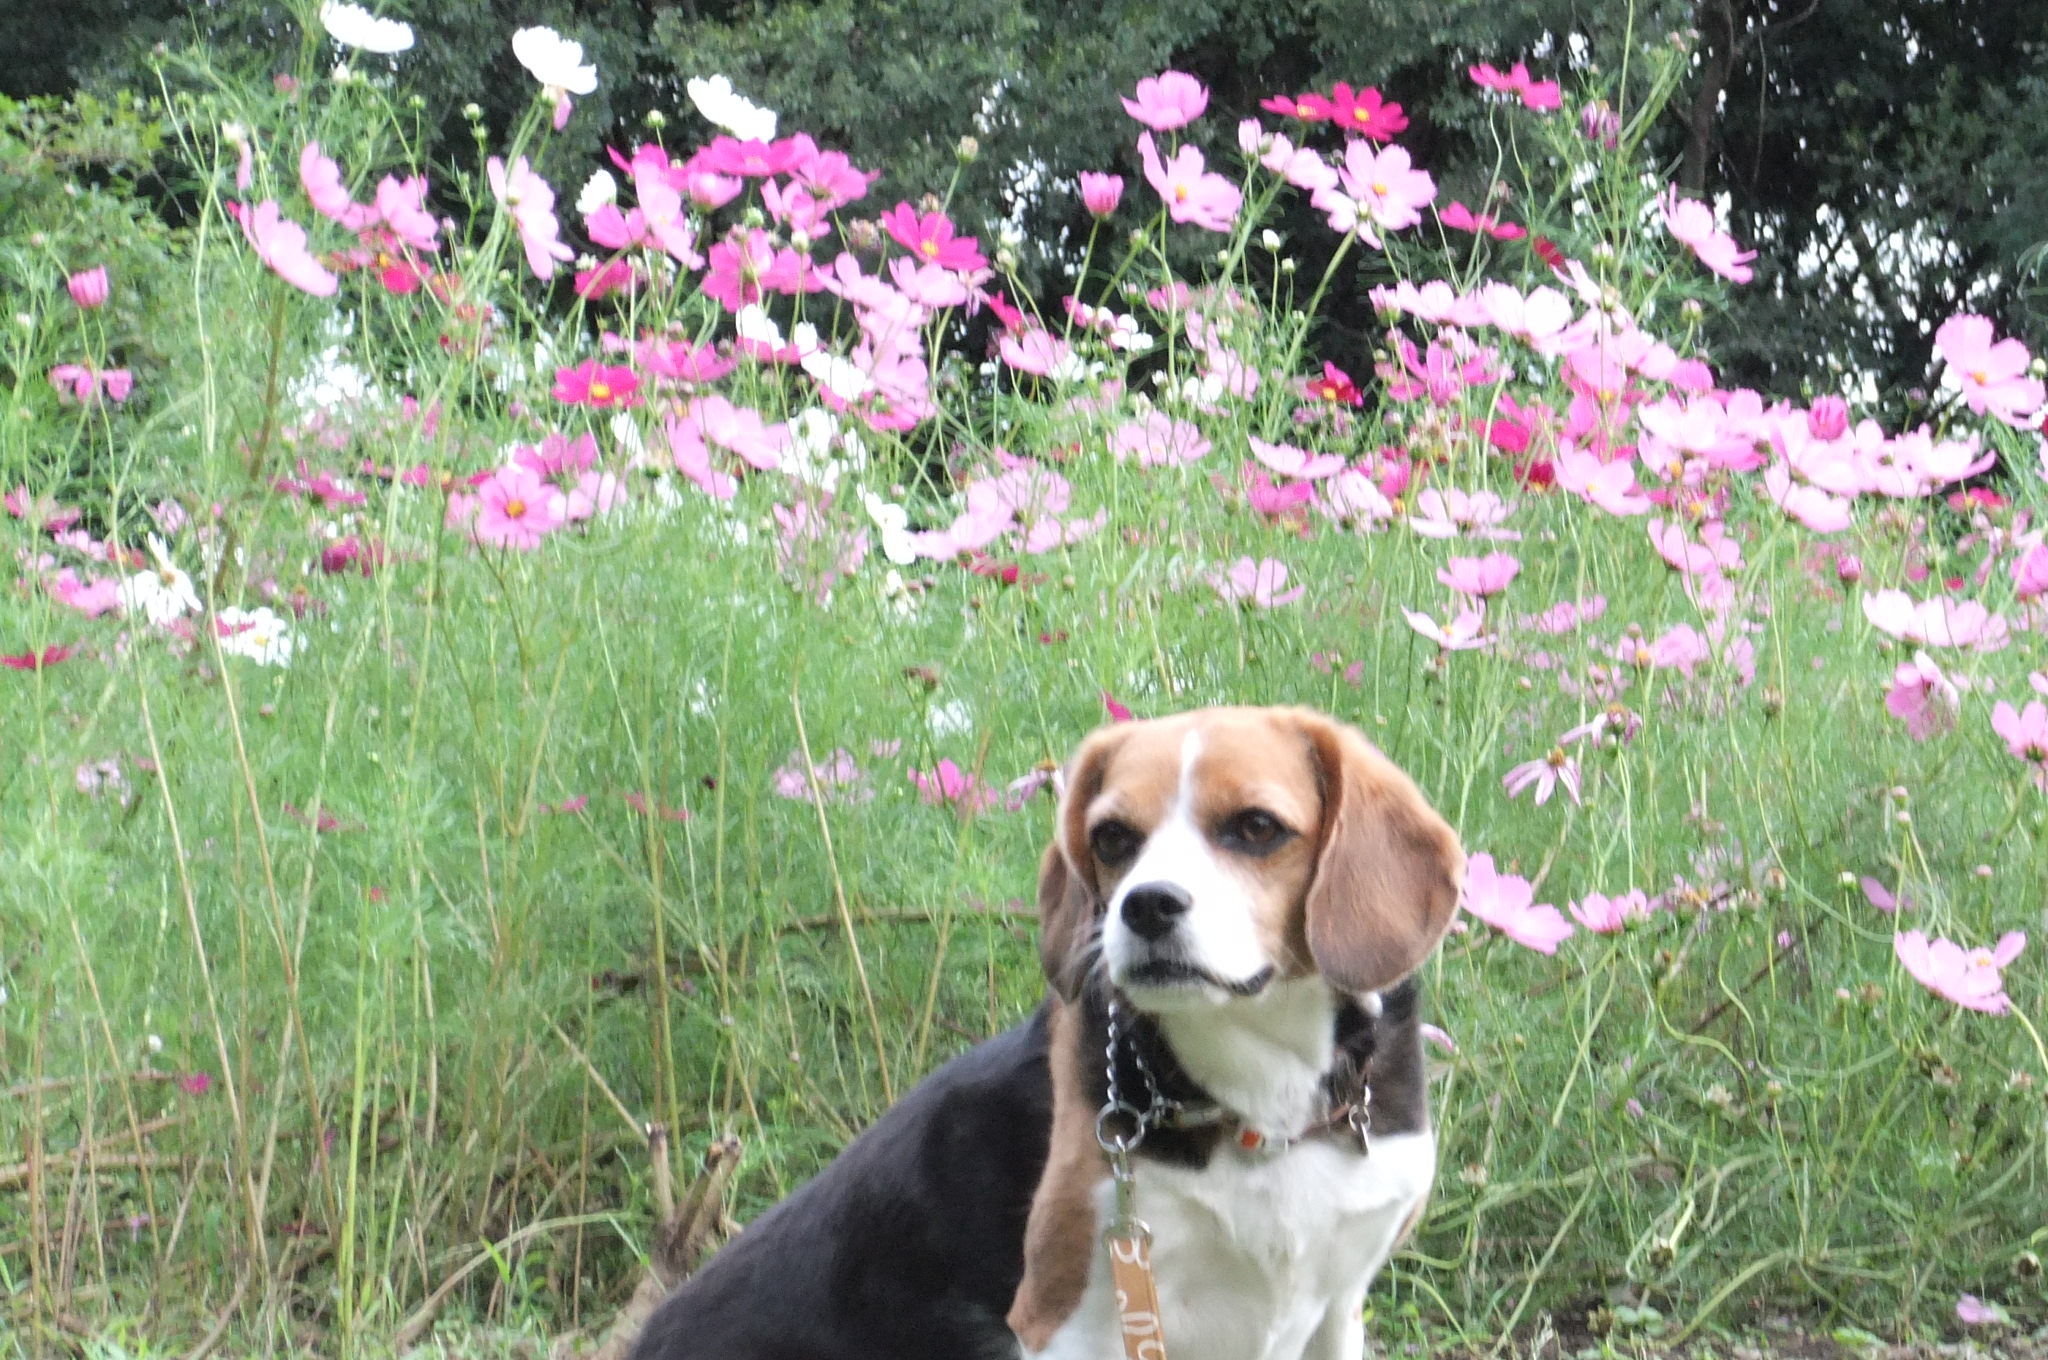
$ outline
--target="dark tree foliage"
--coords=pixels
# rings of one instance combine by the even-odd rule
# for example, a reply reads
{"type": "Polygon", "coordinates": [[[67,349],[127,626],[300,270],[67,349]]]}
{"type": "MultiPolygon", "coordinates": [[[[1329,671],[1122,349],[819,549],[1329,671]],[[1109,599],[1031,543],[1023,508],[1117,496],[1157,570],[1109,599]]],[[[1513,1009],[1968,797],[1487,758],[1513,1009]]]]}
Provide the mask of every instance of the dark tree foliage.
{"type": "Polygon", "coordinates": [[[1910,407],[1930,381],[1932,330],[1958,309],[1990,314],[2040,352],[2048,332],[2040,285],[2021,261],[2048,231],[2048,4],[2028,0],[1700,0],[1694,20],[1701,34],[1699,80],[1667,130],[1687,188],[1731,196],[1735,234],[1759,248],[1758,279],[1720,322],[1714,354],[1731,380],[1786,390],[1804,376],[1835,387],[1821,358],[1876,375],[1887,406],[1910,407]]]}
{"type": "MultiPolygon", "coordinates": [[[[1403,140],[1451,196],[1479,202],[1496,176],[1486,106],[1463,73],[1470,62],[1525,56],[1572,87],[1574,60],[1612,73],[1628,48],[1694,30],[1693,73],[1649,141],[1666,174],[1706,197],[1728,196],[1736,235],[1759,250],[1758,275],[1712,323],[1713,352],[1728,380],[1780,390],[1845,387],[1844,373],[1872,375],[1894,415],[1929,383],[1932,328],[1958,308],[1987,312],[2038,349],[2048,340],[2048,308],[2026,252],[2048,235],[2048,0],[1455,0],[1420,6],[1409,0],[1095,0],[384,0],[373,8],[414,23],[420,43],[403,61],[407,85],[425,95],[434,161],[470,163],[474,156],[461,106],[475,100],[498,135],[529,107],[534,91],[508,50],[512,27],[546,22],[583,41],[603,78],[542,169],[575,176],[603,142],[630,143],[651,109],[667,115],[670,145],[689,146],[709,133],[682,92],[686,77],[721,72],[785,120],[886,173],[874,192],[879,204],[947,189],[957,216],[988,238],[1003,220],[1021,228],[1020,273],[1051,302],[1088,222],[1069,187],[1082,168],[1123,172],[1132,212],[1150,206],[1117,96],[1168,64],[1196,72],[1215,90],[1211,113],[1194,134],[1219,148],[1263,95],[1348,81],[1375,84],[1405,105],[1413,122],[1403,140]]],[[[63,22],[0,22],[0,92],[17,95],[126,84],[150,88],[150,46],[202,44],[212,58],[260,75],[275,67],[318,76],[332,52],[299,32],[298,7],[273,0],[97,0],[63,22]]],[[[1300,209],[1281,225],[1309,274],[1327,235],[1300,209]]],[[[1336,300],[1339,325],[1367,324],[1356,298],[1336,300]]]]}

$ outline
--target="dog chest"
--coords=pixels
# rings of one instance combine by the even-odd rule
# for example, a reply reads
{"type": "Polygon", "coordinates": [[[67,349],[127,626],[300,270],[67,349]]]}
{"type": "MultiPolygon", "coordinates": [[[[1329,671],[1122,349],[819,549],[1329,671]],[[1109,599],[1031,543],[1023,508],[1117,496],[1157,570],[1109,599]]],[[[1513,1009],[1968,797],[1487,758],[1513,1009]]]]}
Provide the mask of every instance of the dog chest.
{"type": "MultiPolygon", "coordinates": [[[[1313,1139],[1272,1157],[1252,1157],[1221,1149],[1205,1168],[1188,1168],[1143,1161],[1139,1170],[1139,1215],[1150,1226],[1163,1333],[1172,1360],[1298,1360],[1305,1355],[1355,1356],[1358,1310],[1365,1288],[1389,1255],[1399,1232],[1427,1193],[1436,1161],[1433,1135],[1425,1132],[1375,1139],[1368,1157],[1343,1140],[1313,1139]]],[[[1122,1354],[1106,1255],[1096,1243],[1087,1290],[1077,1311],[1033,1360],[1119,1360],[1122,1354]]],[[[1108,1184],[1097,1193],[1098,1223],[1111,1212],[1108,1184]]]]}

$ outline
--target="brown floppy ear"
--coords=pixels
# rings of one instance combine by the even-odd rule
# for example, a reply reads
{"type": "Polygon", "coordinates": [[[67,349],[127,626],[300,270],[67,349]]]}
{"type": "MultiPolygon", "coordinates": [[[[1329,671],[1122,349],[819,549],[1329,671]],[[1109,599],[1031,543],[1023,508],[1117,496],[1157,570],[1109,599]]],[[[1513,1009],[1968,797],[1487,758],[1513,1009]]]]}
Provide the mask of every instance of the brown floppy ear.
{"type": "Polygon", "coordinates": [[[1298,715],[1322,775],[1324,807],[1316,871],[1305,900],[1306,938],[1317,967],[1334,985],[1354,993],[1387,988],[1421,965],[1448,927],[1457,909],[1465,858],[1454,831],[1424,798],[1411,779],[1353,729],[1314,713],[1298,715]]]}
{"type": "Polygon", "coordinates": [[[1055,992],[1069,1001],[1077,997],[1085,980],[1099,900],[1093,860],[1086,843],[1085,820],[1087,805],[1101,790],[1104,762],[1121,734],[1107,728],[1088,737],[1069,763],[1053,839],[1042,856],[1038,895],[1041,958],[1045,973],[1055,992]]]}

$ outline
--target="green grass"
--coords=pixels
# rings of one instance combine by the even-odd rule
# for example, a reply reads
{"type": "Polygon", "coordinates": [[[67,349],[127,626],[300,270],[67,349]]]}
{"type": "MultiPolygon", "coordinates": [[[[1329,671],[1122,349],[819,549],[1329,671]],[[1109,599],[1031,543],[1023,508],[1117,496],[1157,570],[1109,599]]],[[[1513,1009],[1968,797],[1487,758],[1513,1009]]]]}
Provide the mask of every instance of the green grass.
{"type": "MultiPolygon", "coordinates": [[[[1269,312],[1238,317],[1234,346],[1269,375],[1257,396],[1196,418],[1217,447],[1191,467],[1140,470],[1105,451],[1132,398],[1093,416],[1051,386],[942,368],[940,418],[907,438],[862,431],[870,461],[846,480],[908,501],[921,525],[950,519],[937,467],[1068,449],[1076,513],[1108,510],[1101,536],[1024,564],[1018,584],[922,562],[907,613],[875,554],[823,602],[778,571],[771,510],[791,484],[756,475],[723,507],[655,464],[632,474],[626,509],[528,554],[479,549],[443,526],[444,493],[355,476],[359,462],[473,472],[538,433],[511,402],[624,458],[610,424],[554,403],[524,355],[541,332],[573,363],[594,314],[537,312],[485,195],[459,267],[504,311],[498,342],[478,359],[435,343],[452,320],[429,294],[395,300],[356,280],[354,330],[262,269],[219,215],[215,120],[259,118],[278,195],[303,136],[370,147],[378,99],[342,89],[300,110],[245,91],[174,102],[207,210],[137,302],[82,316],[67,309],[56,247],[31,260],[46,285],[5,342],[0,478],[81,506],[95,535],[141,541],[145,504],[173,494],[196,516],[172,549],[215,606],[304,597],[304,650],[278,670],[115,617],[87,623],[33,588],[0,596],[0,651],[77,642],[72,659],[0,683],[0,1325],[0,1353],[39,1354],[93,1331],[92,1353],[147,1356],[199,1340],[225,1316],[238,1350],[372,1353],[459,1268],[486,1257],[443,1302],[446,1317],[540,1334],[603,1326],[632,1283],[653,1225],[648,1122],[669,1128],[676,1175],[728,1131],[747,1146],[731,1209],[742,1222],[789,1190],[937,1062],[1026,1015],[1041,993],[1030,908],[1052,800],[970,816],[920,802],[905,772],[948,758],[999,786],[1067,753],[1115,697],[1144,716],[1220,702],[1315,704],[1355,723],[1413,775],[1465,838],[1555,903],[1640,886],[1676,906],[1613,938],[1582,933],[1543,958],[1474,921],[1426,967],[1429,1016],[1457,1041],[1435,1087],[1444,1167],[1426,1224],[1373,1296],[1374,1326],[1469,1342],[1649,1303],[1669,1338],[1782,1314],[1896,1334],[1952,1327],[1955,1295],[1970,1290],[2038,1323],[2048,1174],[2039,942],[2006,975],[2016,1015],[1964,1014],[1907,978],[1855,875],[1908,883],[1917,927],[1977,944],[2043,924],[2044,800],[1989,728],[1990,695],[1969,692],[1955,732],[1912,743],[1879,700],[1901,655],[1750,478],[1727,478],[1755,679],[1718,659],[1689,679],[1613,659],[1624,627],[1708,626],[1641,531],[1566,494],[1525,492],[1481,442],[1385,403],[1333,448],[1407,441],[1440,484],[1513,499],[1523,567],[1493,621],[1599,593],[1606,616],[1569,637],[1513,629],[1498,649],[1439,656],[1398,611],[1444,612],[1443,561],[1485,545],[1268,525],[1211,485],[1234,484],[1246,434],[1286,438],[1306,318],[1257,248],[1235,257],[1269,312]],[[1605,666],[1644,728],[1630,744],[1585,749],[1585,806],[1504,798],[1500,777],[1608,699],[1559,687],[1605,666]],[[324,447],[294,404],[293,377],[338,338],[381,393],[324,417],[349,442],[324,447]],[[58,407],[42,371],[93,345],[145,374],[130,409],[58,407]],[[1242,555],[1284,559],[1306,597],[1270,610],[1222,602],[1204,576],[1242,555]],[[777,797],[774,774],[802,747],[853,754],[864,800],[777,797]],[[361,508],[329,510],[269,489],[301,455],[367,491],[361,508]],[[319,574],[329,526],[389,544],[373,576],[319,574]],[[394,409],[400,391],[442,407],[434,435],[394,409]],[[82,793],[78,767],[111,759],[123,785],[82,793]]],[[[1931,501],[1860,510],[1846,541],[1880,584],[1913,560],[1961,573],[1980,558],[1962,517],[1931,501]]],[[[1685,291],[1634,224],[1645,195],[1620,165],[1584,191],[1618,256],[1602,268],[1635,308],[1685,291]]],[[[1943,665],[2019,699],[2038,639],[1996,654],[1942,653],[1943,665]]],[[[719,389],[779,420],[808,404],[798,380],[747,367],[719,389]]],[[[684,290],[612,324],[731,325],[684,290]]],[[[2038,515],[2043,489],[2024,464],[2001,488],[2038,515]]],[[[1395,257],[1418,280],[1444,260],[1410,241],[1395,257]]],[[[0,542],[48,551],[28,523],[4,520],[0,542]]],[[[2014,610],[2001,564],[1981,597],[2014,610]]],[[[1544,373],[1513,386],[1565,400],[1544,373]]],[[[1506,383],[1463,397],[1482,414],[1506,383]]]]}

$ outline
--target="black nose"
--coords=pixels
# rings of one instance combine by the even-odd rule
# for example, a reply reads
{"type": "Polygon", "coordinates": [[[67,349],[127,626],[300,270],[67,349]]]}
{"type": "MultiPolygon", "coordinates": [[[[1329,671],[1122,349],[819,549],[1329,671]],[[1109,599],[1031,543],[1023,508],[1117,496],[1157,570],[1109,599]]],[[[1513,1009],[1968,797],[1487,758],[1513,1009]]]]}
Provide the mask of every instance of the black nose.
{"type": "Polygon", "coordinates": [[[1159,882],[1139,886],[1127,892],[1120,911],[1126,925],[1142,939],[1158,940],[1170,932],[1178,919],[1192,907],[1192,901],[1185,889],[1171,883],[1159,882]]]}

